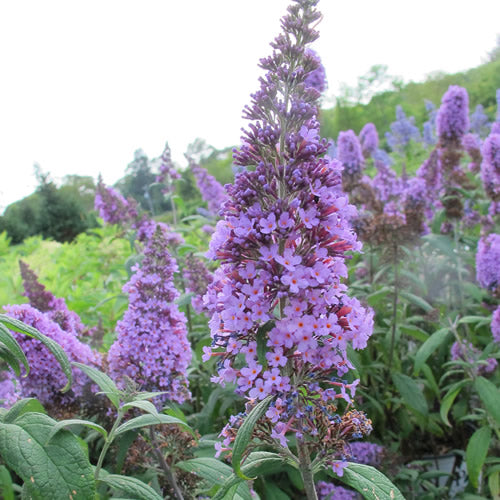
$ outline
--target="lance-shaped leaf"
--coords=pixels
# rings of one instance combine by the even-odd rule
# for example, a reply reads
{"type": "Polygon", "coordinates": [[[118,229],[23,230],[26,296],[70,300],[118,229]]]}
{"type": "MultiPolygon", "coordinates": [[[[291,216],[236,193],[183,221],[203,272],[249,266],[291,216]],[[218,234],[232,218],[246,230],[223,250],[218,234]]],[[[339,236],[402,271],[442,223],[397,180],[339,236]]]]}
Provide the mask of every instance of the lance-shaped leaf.
{"type": "Polygon", "coordinates": [[[168,424],[176,424],[180,425],[187,430],[192,433],[191,429],[186,423],[179,419],[168,415],[162,414],[152,415],[154,414],[145,414],[131,419],[126,422],[118,427],[115,434],[117,436],[131,430],[153,425],[168,424]]]}
{"type": "Polygon", "coordinates": [[[82,371],[92,380],[100,387],[103,392],[108,398],[117,409],[120,403],[120,392],[113,380],[109,376],[104,373],[93,367],[76,362],[71,363],[82,371]]]}
{"type": "Polygon", "coordinates": [[[153,488],[136,478],[122,475],[108,474],[99,480],[107,484],[112,488],[125,493],[132,498],[139,500],[163,500],[163,497],[158,494],[153,488]]]}
{"type": "Polygon", "coordinates": [[[19,417],[23,414],[28,412],[47,413],[42,405],[37,399],[33,398],[25,398],[16,402],[5,414],[1,420],[5,423],[12,423],[19,417]]]}
{"type": "Polygon", "coordinates": [[[87,420],[77,419],[66,419],[68,420],[59,421],[52,429],[48,437],[47,442],[62,429],[75,425],[80,425],[88,427],[98,432],[105,438],[106,438],[108,434],[106,430],[101,426],[93,422],[87,420]]]}
{"type": "Polygon", "coordinates": [[[486,410],[491,416],[495,420],[496,424],[500,426],[500,392],[496,386],[492,382],[488,380],[483,377],[478,377],[475,381],[475,387],[484,406],[486,410]]]}
{"type": "Polygon", "coordinates": [[[361,493],[365,499],[372,500],[404,500],[403,496],[396,486],[383,474],[373,467],[360,464],[350,463],[343,471],[342,477],[338,477],[333,471],[331,473],[335,478],[361,493]]]}
{"type": "Polygon", "coordinates": [[[52,418],[40,413],[24,413],[11,424],[0,423],[0,453],[8,466],[18,474],[29,487],[29,491],[33,499],[40,500],[54,499],[87,500],[95,496],[95,484],[90,463],[77,438],[68,431],[60,431],[49,444],[45,445],[51,430],[56,423],[52,418]]]}
{"type": "Polygon", "coordinates": [[[417,352],[415,358],[414,375],[418,375],[423,365],[427,360],[431,354],[439,348],[446,340],[451,334],[448,328],[443,328],[433,333],[421,346],[417,352]]]}
{"type": "Polygon", "coordinates": [[[26,335],[40,341],[44,345],[45,345],[54,356],[60,365],[63,372],[67,378],[67,384],[63,387],[62,392],[65,392],[70,389],[72,381],[72,372],[70,363],[66,354],[59,344],[50,338],[44,335],[34,328],[4,314],[0,314],[0,322],[9,329],[26,335]]]}
{"type": "Polygon", "coordinates": [[[488,451],[491,439],[491,429],[488,427],[482,427],[474,432],[470,439],[466,449],[466,462],[469,479],[473,487],[477,489],[478,487],[479,474],[484,464],[488,451]]]}
{"type": "Polygon", "coordinates": [[[258,403],[250,412],[244,420],[238,431],[233,445],[232,464],[236,475],[243,479],[248,480],[252,479],[243,474],[241,471],[241,461],[247,447],[251,440],[253,431],[256,424],[259,419],[264,414],[272,399],[272,396],[268,396],[258,403]]]}
{"type": "Polygon", "coordinates": [[[19,377],[20,373],[19,365],[21,362],[24,366],[26,371],[26,376],[29,372],[29,365],[26,356],[16,340],[10,332],[4,325],[0,323],[0,342],[3,343],[7,351],[2,356],[5,360],[19,377]],[[10,353],[10,356],[6,353],[10,353]]]}

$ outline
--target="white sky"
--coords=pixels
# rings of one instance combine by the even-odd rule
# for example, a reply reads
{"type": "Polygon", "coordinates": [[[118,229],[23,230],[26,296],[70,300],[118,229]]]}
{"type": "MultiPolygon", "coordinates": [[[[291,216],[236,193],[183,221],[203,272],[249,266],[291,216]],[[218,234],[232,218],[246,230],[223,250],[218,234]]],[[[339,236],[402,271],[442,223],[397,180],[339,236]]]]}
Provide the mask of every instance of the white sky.
{"type": "MultiPolygon", "coordinates": [[[[102,176],[110,185],[122,176],[136,149],[142,148],[150,158],[160,155],[168,139],[174,159],[182,164],[185,147],[198,136],[219,149],[238,144],[242,125],[241,110],[249,101],[249,95],[258,89],[258,59],[271,53],[269,44],[279,32],[279,18],[286,12],[287,0],[0,0],[0,209],[34,190],[33,162],[37,163],[56,180],[67,174],[102,176]]],[[[455,72],[477,66],[495,45],[500,29],[500,0],[411,0],[321,0],[319,6],[324,17],[319,27],[321,36],[313,47],[321,57],[327,73],[330,95],[334,95],[342,81],[352,85],[375,64],[387,64],[390,74],[402,77],[405,82],[422,80],[433,71],[455,72]]]]}

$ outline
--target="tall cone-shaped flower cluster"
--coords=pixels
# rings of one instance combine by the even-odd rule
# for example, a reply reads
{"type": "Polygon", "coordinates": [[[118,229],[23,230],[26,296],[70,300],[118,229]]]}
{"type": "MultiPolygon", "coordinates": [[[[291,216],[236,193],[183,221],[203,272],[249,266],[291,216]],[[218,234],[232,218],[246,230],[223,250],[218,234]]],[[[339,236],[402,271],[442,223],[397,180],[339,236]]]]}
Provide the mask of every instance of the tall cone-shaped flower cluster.
{"type": "MultiPolygon", "coordinates": [[[[271,438],[286,446],[286,432],[295,432],[299,440],[304,439],[334,453],[332,429],[337,425],[343,439],[368,432],[370,422],[357,412],[341,417],[336,412],[338,398],[349,400],[356,384],[348,384],[344,377],[351,367],[345,351],[349,345],[356,349],[364,348],[373,326],[372,312],[362,307],[357,299],[349,297],[342,279],[348,275],[344,259],[347,251],[359,251],[360,246],[349,222],[356,211],[342,190],[342,165],[326,155],[328,142],[320,138],[317,117],[319,92],[305,83],[308,75],[317,68],[318,60],[305,48],[319,36],[313,27],[320,17],[314,0],[296,0],[282,20],[283,33],[271,44],[274,50],[272,56],[261,60],[260,65],[267,73],[260,81],[260,90],[253,94],[251,104],[244,109],[244,116],[251,121],[242,138],[242,146],[233,152],[235,163],[246,168],[227,189],[229,197],[221,211],[223,219],[218,222],[210,246],[209,255],[222,262],[204,299],[212,309],[211,328],[212,346],[205,349],[205,360],[215,355],[219,360],[217,382],[236,384],[238,392],[252,403],[269,395],[274,397],[265,417],[272,429],[271,438]]],[[[239,416],[223,431],[224,445],[230,445],[239,416]]]]}

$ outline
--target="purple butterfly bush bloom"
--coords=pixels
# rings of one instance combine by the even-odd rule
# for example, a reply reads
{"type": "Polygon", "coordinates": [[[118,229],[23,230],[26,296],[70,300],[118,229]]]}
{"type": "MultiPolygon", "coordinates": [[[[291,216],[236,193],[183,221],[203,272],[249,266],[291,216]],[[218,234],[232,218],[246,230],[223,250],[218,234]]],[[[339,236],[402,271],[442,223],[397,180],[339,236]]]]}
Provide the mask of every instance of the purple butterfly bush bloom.
{"type": "Polygon", "coordinates": [[[391,124],[390,127],[391,131],[385,134],[387,142],[392,151],[402,153],[411,140],[420,141],[420,133],[418,128],[415,124],[415,119],[413,116],[408,118],[400,105],[396,106],[396,121],[391,124]]]}
{"type": "Polygon", "coordinates": [[[500,234],[491,233],[488,236],[480,238],[476,255],[476,274],[477,280],[482,287],[494,293],[500,293],[500,234]]]}
{"type": "Polygon", "coordinates": [[[355,491],[347,489],[341,486],[336,485],[330,482],[318,481],[316,485],[318,500],[359,500],[359,495],[355,491]]]}
{"type": "Polygon", "coordinates": [[[494,372],[498,364],[495,358],[487,358],[481,363],[477,362],[481,359],[481,352],[469,342],[462,340],[454,342],[450,351],[452,361],[460,360],[469,363],[474,369],[476,375],[484,375],[494,372]]]}
{"type": "Polygon", "coordinates": [[[194,295],[191,300],[192,306],[196,313],[200,314],[206,310],[202,298],[213,278],[212,274],[201,259],[191,253],[186,256],[184,264],[183,275],[185,282],[186,292],[192,292],[194,295]]]}
{"type": "Polygon", "coordinates": [[[209,174],[207,170],[195,162],[193,158],[188,158],[190,168],[195,178],[197,186],[200,191],[203,200],[207,202],[209,212],[214,215],[218,214],[227,199],[227,194],[224,188],[213,176],[209,174]]]}
{"type": "MultiPolygon", "coordinates": [[[[63,394],[60,391],[64,385],[66,378],[57,360],[43,344],[37,340],[20,333],[13,332],[14,336],[19,343],[27,358],[30,368],[28,377],[20,377],[17,381],[17,388],[19,397],[36,397],[45,405],[49,407],[70,404],[83,395],[84,386],[88,383],[88,378],[78,368],[73,368],[73,383],[70,391],[63,394]]],[[[11,317],[21,321],[37,330],[59,344],[67,355],[70,362],[77,362],[100,368],[102,360],[99,353],[93,352],[90,346],[79,341],[74,334],[63,331],[59,325],[44,313],[27,304],[5,306],[6,313],[11,317]]]]}
{"type": "Polygon", "coordinates": [[[441,106],[439,109],[436,120],[438,134],[441,145],[444,147],[450,144],[459,144],[463,136],[469,129],[468,105],[469,101],[467,92],[463,87],[452,85],[443,96],[441,106]]]}
{"type": "Polygon", "coordinates": [[[120,224],[128,222],[137,216],[137,208],[136,203],[132,200],[127,200],[117,191],[114,188],[105,186],[100,176],[99,178],[95,198],[95,210],[99,211],[99,215],[107,224],[120,224]]]}
{"type": "Polygon", "coordinates": [[[128,283],[124,286],[123,291],[129,295],[129,306],[123,318],[117,325],[117,338],[108,352],[109,374],[120,383],[126,375],[140,385],[142,389],[150,391],[165,391],[166,394],[157,398],[158,403],[169,399],[181,403],[189,397],[186,371],[191,359],[191,348],[187,339],[186,318],[175,303],[179,295],[173,284],[173,275],[178,269],[176,263],[167,250],[167,237],[165,227],[158,225],[150,240],[145,245],[143,262],[133,268],[134,274],[128,283]]]}
{"type": "Polygon", "coordinates": [[[176,169],[173,163],[171,156],[171,150],[168,143],[166,143],[164,150],[162,154],[159,159],[159,173],[156,178],[156,183],[161,183],[165,186],[162,191],[165,194],[169,193],[173,191],[172,181],[179,179],[181,177],[179,173],[176,169]]]}
{"type": "Polygon", "coordinates": [[[306,77],[304,82],[307,87],[313,88],[322,94],[327,88],[326,72],[324,67],[318,54],[314,50],[310,49],[306,49],[307,53],[311,56],[316,59],[318,65],[316,69],[308,73],[306,77]]]}
{"type": "Polygon", "coordinates": [[[481,178],[486,192],[488,196],[493,202],[500,202],[500,134],[490,134],[483,144],[482,151],[481,178]]]}
{"type": "Polygon", "coordinates": [[[360,142],[352,129],[347,131],[341,131],[339,134],[337,143],[338,151],[338,160],[342,163],[344,170],[342,175],[344,184],[344,189],[347,191],[351,191],[361,178],[364,165],[364,159],[360,142]]]}
{"type": "MultiPolygon", "coordinates": [[[[214,356],[218,361],[218,375],[212,379],[219,384],[236,383],[237,393],[247,398],[247,409],[268,395],[273,397],[265,417],[272,432],[262,433],[261,439],[287,446],[287,433],[295,433],[300,444],[304,439],[321,450],[331,465],[337,460],[336,447],[328,430],[336,426],[349,428],[348,435],[368,433],[372,425],[363,414],[354,411],[342,416],[336,414],[337,400],[342,399],[351,402],[356,384],[344,380],[352,366],[347,356],[347,345],[363,350],[373,329],[373,313],[347,294],[347,286],[341,281],[348,275],[344,259],[346,251],[359,251],[361,247],[349,222],[356,212],[342,189],[342,163],[325,155],[329,142],[319,137],[318,104],[319,92],[303,84],[307,74],[317,68],[317,62],[303,47],[319,36],[309,25],[320,17],[311,0],[297,0],[288,9],[288,15],[282,19],[283,33],[272,42],[273,55],[260,61],[260,65],[267,73],[243,114],[252,122],[244,132],[241,148],[234,150],[234,163],[252,168],[237,175],[234,184],[226,186],[230,198],[221,209],[222,219],[217,224],[207,255],[222,261],[203,300],[213,313],[209,323],[213,343],[204,353],[205,361],[214,356]]],[[[231,420],[221,433],[224,447],[229,447],[242,417],[231,420]]],[[[360,169],[363,159],[357,138],[351,130],[358,150],[350,155],[356,162],[352,169],[360,169]]]]}
{"type": "Polygon", "coordinates": [[[482,159],[482,155],[481,150],[482,146],[481,141],[478,135],[469,133],[463,136],[462,141],[462,145],[464,149],[470,157],[472,161],[468,166],[469,170],[476,173],[479,172],[482,159]]]}
{"type": "Polygon", "coordinates": [[[480,137],[484,137],[489,134],[490,128],[490,123],[488,117],[484,112],[484,109],[482,105],[478,104],[474,112],[470,116],[470,131],[480,137]]]}
{"type": "Polygon", "coordinates": [[[426,145],[432,147],[437,143],[436,130],[436,119],[437,111],[435,105],[432,101],[425,99],[425,106],[428,113],[429,119],[423,125],[423,140],[426,145]]]}
{"type": "Polygon", "coordinates": [[[37,276],[24,261],[19,260],[19,264],[23,280],[24,294],[29,300],[30,305],[42,312],[45,312],[47,317],[58,324],[62,330],[77,337],[91,334],[92,330],[85,326],[78,315],[74,311],[70,311],[67,306],[64,298],[57,298],[40,283],[37,276]]]}
{"type": "Polygon", "coordinates": [[[381,464],[383,457],[384,449],[385,448],[375,443],[365,442],[360,441],[357,441],[350,443],[350,453],[352,456],[351,461],[365,465],[378,466],[381,464]]]}
{"type": "Polygon", "coordinates": [[[368,123],[363,126],[360,132],[359,136],[359,140],[361,145],[362,151],[364,158],[367,158],[371,156],[376,152],[378,148],[379,140],[378,134],[375,125],[372,123],[368,123]]]}
{"type": "Polygon", "coordinates": [[[493,313],[492,317],[491,328],[492,333],[494,341],[498,344],[500,344],[500,305],[493,313]]]}

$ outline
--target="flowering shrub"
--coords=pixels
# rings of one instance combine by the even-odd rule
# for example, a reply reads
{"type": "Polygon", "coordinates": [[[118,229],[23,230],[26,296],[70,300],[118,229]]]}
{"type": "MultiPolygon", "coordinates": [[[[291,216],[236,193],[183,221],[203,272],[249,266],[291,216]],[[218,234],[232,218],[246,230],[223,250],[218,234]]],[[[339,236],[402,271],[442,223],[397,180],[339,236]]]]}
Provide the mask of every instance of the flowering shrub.
{"type": "Polygon", "coordinates": [[[187,386],[186,370],[191,358],[191,351],[187,336],[185,317],[174,303],[179,294],[173,286],[173,276],[177,269],[177,265],[166,248],[168,239],[165,228],[159,224],[146,245],[142,262],[133,268],[134,274],[124,288],[124,292],[129,293],[129,307],[121,321],[117,325],[117,339],[108,352],[109,373],[115,379],[121,382],[124,376],[128,376],[146,390],[167,392],[159,400],[173,400],[181,403],[189,397],[187,386]]]}

